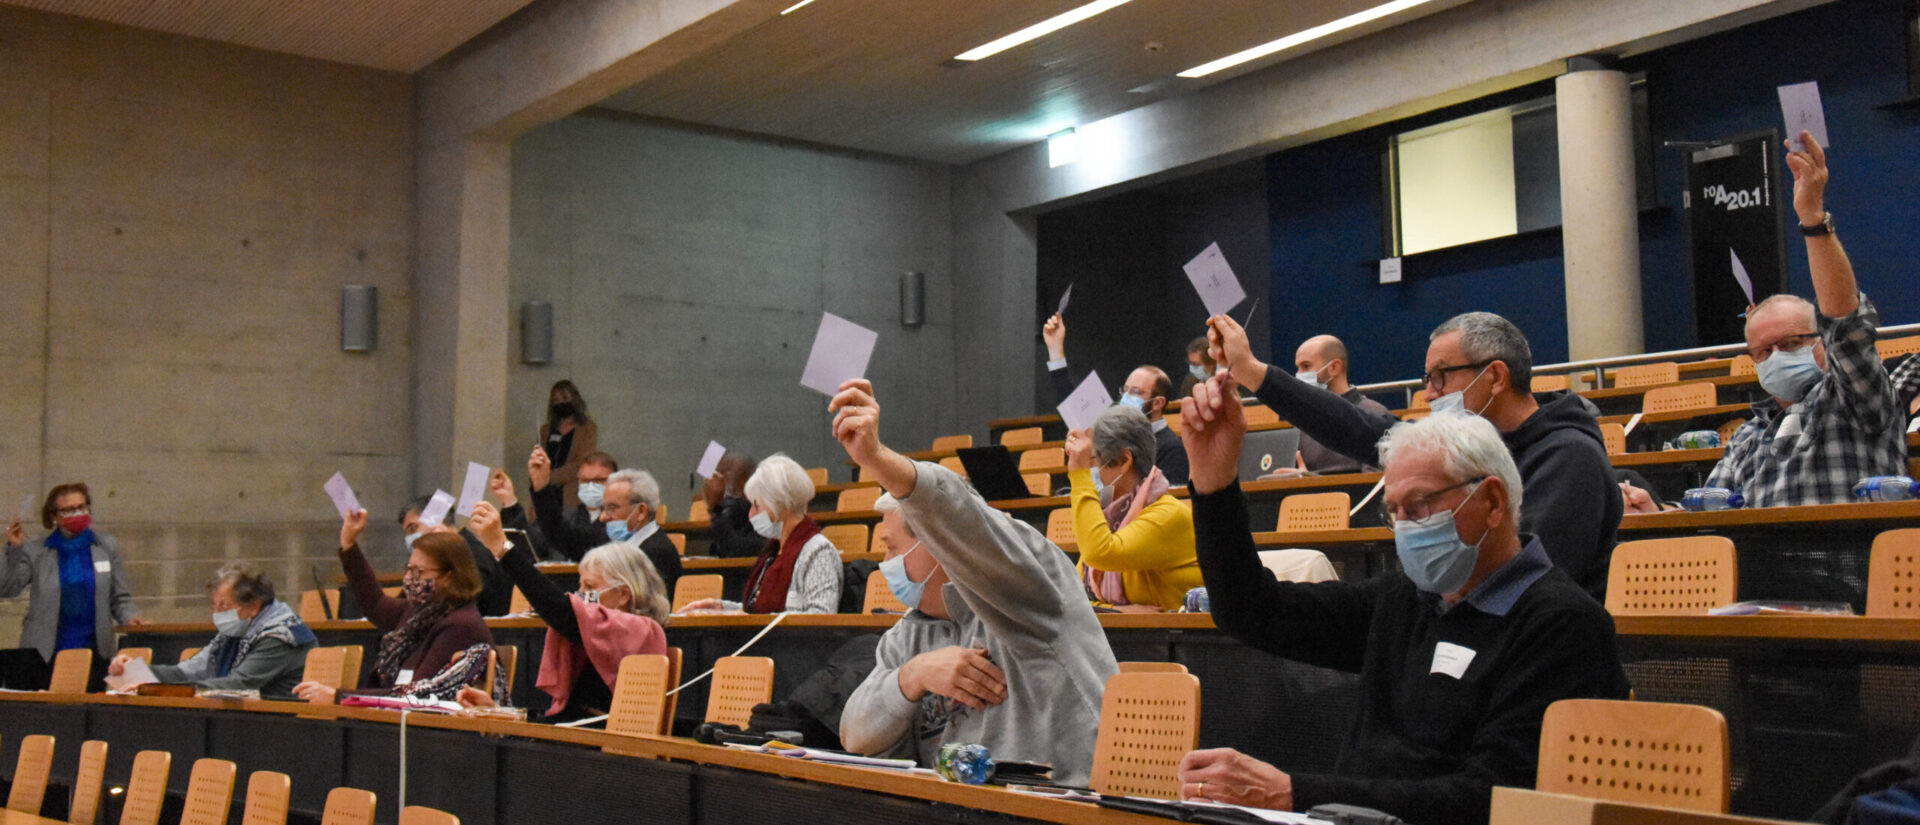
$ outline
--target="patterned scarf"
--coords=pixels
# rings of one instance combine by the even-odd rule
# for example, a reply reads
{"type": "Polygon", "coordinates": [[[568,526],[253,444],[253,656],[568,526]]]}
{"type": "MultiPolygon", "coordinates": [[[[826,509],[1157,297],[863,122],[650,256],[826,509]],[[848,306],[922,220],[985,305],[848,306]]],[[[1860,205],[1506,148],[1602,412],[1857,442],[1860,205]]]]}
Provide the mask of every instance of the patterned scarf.
{"type": "Polygon", "coordinates": [[[423,603],[415,603],[412,610],[397,628],[383,635],[375,664],[375,672],[388,684],[395,684],[403,664],[426,640],[432,629],[459,606],[450,600],[436,599],[423,603]]]}
{"type": "MultiPolygon", "coordinates": [[[[484,681],[492,646],[484,643],[471,646],[456,656],[440,673],[416,680],[406,686],[395,686],[394,695],[420,699],[454,701],[462,688],[484,681]]],[[[508,675],[503,668],[496,668],[493,684],[487,687],[491,698],[502,707],[510,705],[510,697],[506,687],[508,675]]]]}
{"type": "Polygon", "coordinates": [[[298,647],[315,643],[317,638],[293,610],[284,602],[276,601],[263,608],[251,622],[245,635],[238,638],[218,635],[206,646],[213,666],[211,676],[215,678],[228,676],[234,666],[244,658],[256,642],[263,638],[277,639],[290,646],[298,647]]]}
{"type": "MultiPolygon", "coordinates": [[[[1105,509],[1104,514],[1110,530],[1117,532],[1138,518],[1148,504],[1157,500],[1168,492],[1170,484],[1156,466],[1141,483],[1129,494],[1115,498],[1105,509]]],[[[1085,566],[1083,580],[1092,598],[1113,605],[1129,604],[1125,591],[1122,574],[1118,572],[1099,570],[1091,566],[1085,566]]]]}

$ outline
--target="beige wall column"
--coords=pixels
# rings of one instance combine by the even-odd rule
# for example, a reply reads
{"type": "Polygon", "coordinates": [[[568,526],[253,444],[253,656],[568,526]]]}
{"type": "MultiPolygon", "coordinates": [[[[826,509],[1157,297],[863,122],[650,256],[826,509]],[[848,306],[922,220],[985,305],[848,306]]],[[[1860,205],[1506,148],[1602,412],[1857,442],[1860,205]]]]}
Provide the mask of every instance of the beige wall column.
{"type": "Polygon", "coordinates": [[[1632,113],[1627,76],[1613,67],[1610,58],[1578,57],[1568,60],[1568,72],[1556,80],[1556,97],[1569,351],[1569,357],[1576,360],[1644,352],[1632,113]]]}

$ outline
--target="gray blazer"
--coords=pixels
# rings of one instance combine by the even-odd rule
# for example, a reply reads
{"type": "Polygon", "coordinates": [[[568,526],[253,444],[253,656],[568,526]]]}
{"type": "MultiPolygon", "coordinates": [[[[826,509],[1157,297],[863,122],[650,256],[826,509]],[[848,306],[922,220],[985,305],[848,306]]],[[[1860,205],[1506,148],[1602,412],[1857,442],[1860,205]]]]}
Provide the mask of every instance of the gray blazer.
{"type": "MultiPolygon", "coordinates": [[[[0,598],[12,598],[31,588],[30,600],[20,639],[20,647],[36,649],[49,663],[54,656],[61,597],[58,554],[42,540],[7,546],[4,578],[0,578],[0,598]]],[[[96,530],[92,552],[95,574],[96,650],[102,658],[111,658],[118,648],[113,629],[116,623],[124,623],[136,616],[129,584],[116,540],[96,530]],[[99,571],[103,564],[111,571],[103,587],[99,571]]]]}

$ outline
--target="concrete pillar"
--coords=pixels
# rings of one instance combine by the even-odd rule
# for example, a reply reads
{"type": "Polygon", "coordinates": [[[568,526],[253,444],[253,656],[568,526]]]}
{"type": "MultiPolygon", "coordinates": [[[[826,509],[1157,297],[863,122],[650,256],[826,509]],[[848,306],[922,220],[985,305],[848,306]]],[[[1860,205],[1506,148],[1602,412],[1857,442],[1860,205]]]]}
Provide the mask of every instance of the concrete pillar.
{"type": "Polygon", "coordinates": [[[1569,352],[1575,360],[1644,352],[1632,111],[1627,76],[1604,57],[1579,57],[1568,60],[1568,72],[1555,81],[1569,352]]]}

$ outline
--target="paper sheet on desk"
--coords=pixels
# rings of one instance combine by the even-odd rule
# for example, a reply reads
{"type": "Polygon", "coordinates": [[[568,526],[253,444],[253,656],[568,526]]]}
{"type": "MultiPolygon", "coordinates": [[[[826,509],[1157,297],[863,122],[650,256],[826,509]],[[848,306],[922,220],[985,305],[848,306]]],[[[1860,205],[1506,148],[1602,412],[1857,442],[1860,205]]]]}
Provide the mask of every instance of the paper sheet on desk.
{"type": "Polygon", "coordinates": [[[109,690],[116,692],[130,691],[140,685],[159,681],[145,660],[136,658],[131,658],[124,664],[122,674],[118,676],[109,675],[104,679],[109,690]]]}
{"type": "MultiPolygon", "coordinates": [[[[1310,817],[1303,813],[1239,806],[1222,803],[1188,800],[1178,804],[1199,808],[1208,808],[1229,809],[1246,813],[1270,822],[1289,823],[1296,825],[1327,825],[1327,820],[1321,820],[1310,817]]],[[[1134,797],[1151,801],[1165,803],[1169,800],[1134,797]]]]}
{"type": "Polygon", "coordinates": [[[877,333],[831,313],[824,313],[800,384],[832,397],[838,393],[840,385],[846,381],[863,377],[877,342],[877,333]]]}
{"type": "Polygon", "coordinates": [[[794,748],[770,749],[763,746],[762,751],[789,757],[840,764],[901,770],[909,770],[916,767],[916,761],[907,759],[892,759],[860,756],[853,754],[818,749],[794,748]]]}

